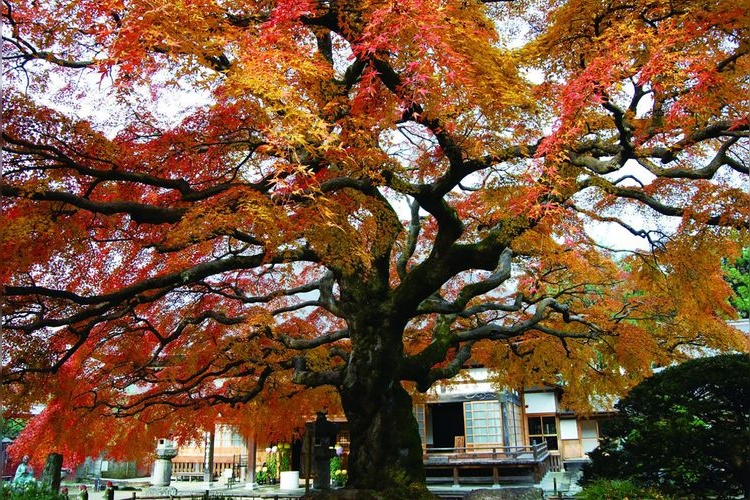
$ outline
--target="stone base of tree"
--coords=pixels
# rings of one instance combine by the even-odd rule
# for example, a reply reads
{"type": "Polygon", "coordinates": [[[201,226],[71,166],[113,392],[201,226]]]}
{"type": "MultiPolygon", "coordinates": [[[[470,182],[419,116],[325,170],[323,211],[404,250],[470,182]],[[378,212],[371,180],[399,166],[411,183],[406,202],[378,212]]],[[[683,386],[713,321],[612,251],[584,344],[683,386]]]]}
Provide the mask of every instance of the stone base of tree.
{"type": "Polygon", "coordinates": [[[469,493],[463,498],[466,500],[538,500],[544,497],[543,490],[539,488],[530,487],[526,488],[514,488],[492,489],[486,489],[476,490],[469,493]]]}
{"type": "MultiPolygon", "coordinates": [[[[303,498],[310,500],[435,500],[441,498],[424,488],[407,488],[382,491],[351,489],[342,489],[312,492],[303,498]]],[[[544,498],[541,488],[529,487],[527,488],[505,488],[481,489],[467,492],[463,499],[467,500],[538,500],[544,498]]]]}
{"type": "Polygon", "coordinates": [[[148,497],[162,497],[166,496],[169,497],[174,496],[178,494],[177,488],[169,486],[153,486],[147,488],[142,491],[141,495],[148,497]]]}
{"type": "Polygon", "coordinates": [[[320,491],[315,491],[303,497],[308,500],[436,500],[440,498],[425,488],[415,488],[390,489],[381,491],[344,488],[340,489],[320,491]]]}

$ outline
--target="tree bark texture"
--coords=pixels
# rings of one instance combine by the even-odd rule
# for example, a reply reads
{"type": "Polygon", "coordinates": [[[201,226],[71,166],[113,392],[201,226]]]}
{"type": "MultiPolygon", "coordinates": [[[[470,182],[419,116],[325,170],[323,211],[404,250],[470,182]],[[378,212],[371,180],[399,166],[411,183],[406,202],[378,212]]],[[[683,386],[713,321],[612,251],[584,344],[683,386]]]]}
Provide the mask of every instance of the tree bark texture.
{"type": "Polygon", "coordinates": [[[351,444],[348,466],[349,472],[349,487],[361,489],[377,489],[400,488],[417,485],[424,487],[425,481],[421,441],[416,420],[413,414],[411,398],[398,379],[399,367],[403,352],[400,330],[389,328],[381,323],[379,327],[367,326],[353,329],[352,339],[353,349],[343,384],[340,390],[343,406],[349,425],[351,444]],[[397,332],[389,336],[388,330],[397,332]]]}

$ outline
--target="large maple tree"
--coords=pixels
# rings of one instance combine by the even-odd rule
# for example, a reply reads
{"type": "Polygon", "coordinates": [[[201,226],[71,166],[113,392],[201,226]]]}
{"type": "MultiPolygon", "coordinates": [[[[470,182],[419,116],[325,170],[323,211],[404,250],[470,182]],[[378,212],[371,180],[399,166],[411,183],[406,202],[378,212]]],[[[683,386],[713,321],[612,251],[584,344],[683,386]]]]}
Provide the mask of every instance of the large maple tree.
{"type": "Polygon", "coordinates": [[[563,383],[568,407],[582,409],[594,394],[621,394],[658,364],[685,357],[691,347],[742,348],[740,340],[727,325],[729,286],[722,278],[721,261],[749,243],[748,147],[750,80],[750,2],[746,0],[400,0],[53,0],[5,0],[2,7],[4,76],[2,208],[3,404],[9,416],[45,404],[16,444],[39,455],[55,448],[71,460],[106,448],[113,457],[150,452],[155,435],[188,439],[217,421],[238,423],[245,433],[282,439],[320,408],[345,412],[351,436],[350,487],[377,489],[423,483],[421,440],[412,413],[412,396],[474,364],[491,367],[499,384],[563,383]],[[615,239],[624,233],[641,242],[636,248],[615,239]]]}

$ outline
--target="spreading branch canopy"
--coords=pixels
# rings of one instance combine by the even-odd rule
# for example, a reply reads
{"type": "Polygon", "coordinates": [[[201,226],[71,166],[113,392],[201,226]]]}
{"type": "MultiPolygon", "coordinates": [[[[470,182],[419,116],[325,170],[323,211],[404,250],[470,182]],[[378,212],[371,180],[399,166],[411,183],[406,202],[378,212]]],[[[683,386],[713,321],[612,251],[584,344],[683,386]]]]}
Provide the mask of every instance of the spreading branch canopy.
{"type": "Polygon", "coordinates": [[[2,208],[3,402],[8,413],[22,414],[38,403],[47,407],[30,428],[37,450],[64,444],[74,456],[124,441],[123,454],[151,449],[146,435],[192,436],[218,419],[238,422],[250,434],[259,421],[273,435],[287,435],[318,408],[338,408],[340,391],[365,394],[372,385],[358,364],[387,355],[386,376],[419,392],[477,363],[495,369],[500,384],[564,383],[571,409],[589,402],[590,394],[619,394],[658,364],[686,356],[691,347],[742,348],[737,333],[727,327],[729,287],[722,278],[721,261],[748,243],[750,4],[747,0],[625,1],[307,0],[148,0],[15,0],[2,3],[4,76],[2,208]],[[86,424],[97,439],[77,443],[67,429],[86,424]]]}

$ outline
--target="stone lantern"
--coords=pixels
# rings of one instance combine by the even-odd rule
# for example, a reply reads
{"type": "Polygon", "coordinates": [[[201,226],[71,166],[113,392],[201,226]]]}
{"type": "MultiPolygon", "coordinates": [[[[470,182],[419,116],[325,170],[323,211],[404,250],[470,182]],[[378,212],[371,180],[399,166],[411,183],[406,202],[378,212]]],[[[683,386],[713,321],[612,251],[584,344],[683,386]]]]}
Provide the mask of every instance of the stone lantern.
{"type": "Polygon", "coordinates": [[[155,487],[166,487],[170,485],[172,472],[172,459],[177,455],[178,451],[171,439],[159,439],[156,449],[156,460],[154,464],[152,479],[152,485],[155,487]]]}
{"type": "Polygon", "coordinates": [[[328,421],[325,412],[317,412],[317,416],[314,426],[314,446],[313,453],[316,475],[312,486],[317,489],[330,489],[330,460],[336,453],[332,446],[336,441],[337,435],[340,430],[340,424],[328,421]]]}

